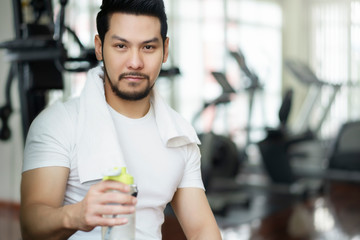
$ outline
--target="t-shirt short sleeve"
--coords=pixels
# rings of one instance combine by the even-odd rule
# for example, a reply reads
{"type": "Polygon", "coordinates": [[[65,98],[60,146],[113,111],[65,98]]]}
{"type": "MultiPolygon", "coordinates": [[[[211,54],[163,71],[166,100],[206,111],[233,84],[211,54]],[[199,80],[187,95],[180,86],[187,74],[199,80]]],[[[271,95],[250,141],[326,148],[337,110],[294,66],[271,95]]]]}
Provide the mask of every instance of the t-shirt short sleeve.
{"type": "Polygon", "coordinates": [[[202,181],[200,164],[200,160],[201,156],[199,148],[197,144],[193,143],[186,146],[187,150],[187,159],[186,163],[183,177],[178,187],[181,188],[191,187],[200,188],[204,190],[204,186],[202,181]]]}
{"type": "Polygon", "coordinates": [[[47,108],[43,111],[35,118],[30,127],[27,136],[24,153],[23,172],[26,171],[37,168],[55,166],[65,167],[70,168],[71,146],[71,140],[73,132],[74,132],[71,126],[71,122],[69,116],[63,103],[58,102],[47,108]]]}

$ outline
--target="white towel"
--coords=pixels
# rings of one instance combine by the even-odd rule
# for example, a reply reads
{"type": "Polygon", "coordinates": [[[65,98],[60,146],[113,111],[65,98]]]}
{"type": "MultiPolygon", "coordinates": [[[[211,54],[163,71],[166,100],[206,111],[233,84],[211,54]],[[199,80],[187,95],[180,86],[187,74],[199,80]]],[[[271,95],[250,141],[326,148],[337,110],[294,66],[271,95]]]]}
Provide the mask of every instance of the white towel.
{"type": "MultiPolygon", "coordinates": [[[[117,166],[126,166],[123,156],[121,148],[118,141],[114,124],[107,106],[104,91],[103,81],[101,77],[103,74],[102,66],[91,69],[88,73],[86,84],[80,97],[79,116],[77,126],[78,127],[77,146],[78,170],[81,183],[101,179],[105,170],[117,166]]],[[[166,147],[178,147],[192,143],[201,144],[193,127],[187,122],[177,113],[169,107],[157,92],[153,90],[151,99],[154,109],[155,117],[161,137],[166,147]]]]}

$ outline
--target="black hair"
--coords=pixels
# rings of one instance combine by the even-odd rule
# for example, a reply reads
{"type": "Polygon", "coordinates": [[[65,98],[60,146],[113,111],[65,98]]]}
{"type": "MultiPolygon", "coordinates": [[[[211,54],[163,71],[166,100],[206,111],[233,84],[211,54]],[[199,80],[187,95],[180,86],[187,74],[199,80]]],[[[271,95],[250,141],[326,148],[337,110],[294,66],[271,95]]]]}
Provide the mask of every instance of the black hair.
{"type": "Polygon", "coordinates": [[[164,44],[167,34],[167,28],[168,30],[167,22],[167,18],[166,14],[163,0],[103,0],[98,14],[96,19],[97,29],[100,39],[103,44],[106,32],[109,30],[109,22],[110,18],[113,13],[125,13],[139,15],[145,15],[157,17],[160,21],[161,27],[161,36],[164,44]]]}

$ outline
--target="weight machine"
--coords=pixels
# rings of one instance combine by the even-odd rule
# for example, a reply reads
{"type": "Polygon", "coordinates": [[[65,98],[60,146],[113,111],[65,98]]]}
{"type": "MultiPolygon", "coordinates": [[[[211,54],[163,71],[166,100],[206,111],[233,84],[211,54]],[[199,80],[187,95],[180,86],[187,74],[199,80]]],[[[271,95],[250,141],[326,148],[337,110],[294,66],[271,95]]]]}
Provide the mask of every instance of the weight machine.
{"type": "Polygon", "coordinates": [[[231,96],[237,93],[228,82],[223,72],[211,72],[212,76],[216,79],[222,89],[222,93],[216,98],[210,102],[206,102],[197,114],[195,114],[193,121],[193,125],[195,125],[197,120],[199,119],[204,111],[210,107],[214,107],[215,109],[214,117],[211,122],[209,130],[198,134],[199,137],[202,143],[200,146],[201,156],[201,169],[203,182],[207,192],[207,196],[210,206],[215,214],[226,215],[229,208],[237,206],[249,208],[251,199],[250,196],[241,189],[236,182],[236,177],[242,167],[244,159],[244,155],[229,136],[217,134],[213,132],[213,127],[217,109],[220,106],[225,106],[231,102],[231,96]]]}
{"type": "Polygon", "coordinates": [[[323,163],[326,159],[327,155],[321,139],[319,139],[319,133],[327,117],[333,103],[342,86],[341,84],[335,84],[326,82],[319,79],[307,65],[301,62],[292,60],[287,60],[285,65],[301,83],[309,87],[309,91],[305,99],[300,112],[299,122],[295,124],[297,128],[294,133],[287,131],[282,131],[275,135],[268,132],[267,136],[261,141],[258,144],[262,157],[263,163],[273,183],[286,185],[290,187],[296,186],[301,194],[316,193],[323,191],[323,181],[318,179],[323,177],[325,173],[323,163]],[[317,121],[315,127],[311,127],[310,120],[312,113],[316,110],[315,107],[323,87],[328,87],[332,89],[332,93],[327,104],[322,112],[320,119],[317,121]]]}
{"type": "Polygon", "coordinates": [[[25,15],[24,11],[25,5],[21,0],[13,0],[13,17],[15,32],[15,39],[0,43],[0,48],[6,49],[6,59],[11,62],[6,84],[5,92],[6,97],[4,106],[0,108],[0,114],[2,125],[0,131],[0,140],[8,140],[11,136],[11,131],[8,124],[8,121],[13,109],[12,108],[10,93],[12,83],[15,77],[17,77],[20,100],[23,137],[26,138],[28,129],[32,121],[46,106],[46,94],[48,90],[55,89],[63,89],[64,87],[62,74],[64,71],[77,72],[85,71],[97,65],[94,49],[88,49],[84,47],[74,32],[64,23],[65,15],[65,8],[68,2],[67,0],[59,0],[60,5],[60,9],[55,21],[54,20],[52,0],[34,0],[30,1],[30,5],[33,11],[34,20],[30,22],[25,22],[25,15]],[[74,58],[68,56],[62,40],[65,31],[72,35],[79,46],[81,50],[80,56],[74,58]],[[77,62],[81,65],[74,68],[69,67],[69,63],[77,62]],[[47,22],[42,21],[46,16],[47,22]]]}

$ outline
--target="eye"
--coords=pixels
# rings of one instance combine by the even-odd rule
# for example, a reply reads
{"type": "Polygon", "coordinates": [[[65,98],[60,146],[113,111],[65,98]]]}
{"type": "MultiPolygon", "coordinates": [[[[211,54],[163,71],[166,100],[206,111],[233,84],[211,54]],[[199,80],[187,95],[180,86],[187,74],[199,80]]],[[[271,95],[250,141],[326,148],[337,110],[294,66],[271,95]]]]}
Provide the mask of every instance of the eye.
{"type": "Polygon", "coordinates": [[[148,51],[156,49],[155,48],[155,47],[151,45],[147,45],[143,48],[148,51]]]}
{"type": "Polygon", "coordinates": [[[116,48],[123,49],[126,47],[124,44],[116,44],[116,46],[115,44],[116,48]]]}

